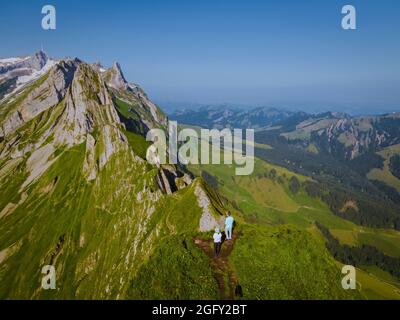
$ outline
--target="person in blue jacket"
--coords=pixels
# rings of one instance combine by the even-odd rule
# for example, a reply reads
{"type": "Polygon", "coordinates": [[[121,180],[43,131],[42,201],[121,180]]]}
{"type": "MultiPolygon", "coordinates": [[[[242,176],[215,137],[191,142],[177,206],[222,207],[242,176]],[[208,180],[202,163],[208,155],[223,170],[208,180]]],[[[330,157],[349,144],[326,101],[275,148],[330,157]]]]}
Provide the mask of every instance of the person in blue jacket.
{"type": "Polygon", "coordinates": [[[232,240],[232,230],[234,222],[234,218],[232,217],[230,212],[228,210],[227,215],[227,216],[225,220],[225,231],[226,239],[228,240],[232,240]]]}

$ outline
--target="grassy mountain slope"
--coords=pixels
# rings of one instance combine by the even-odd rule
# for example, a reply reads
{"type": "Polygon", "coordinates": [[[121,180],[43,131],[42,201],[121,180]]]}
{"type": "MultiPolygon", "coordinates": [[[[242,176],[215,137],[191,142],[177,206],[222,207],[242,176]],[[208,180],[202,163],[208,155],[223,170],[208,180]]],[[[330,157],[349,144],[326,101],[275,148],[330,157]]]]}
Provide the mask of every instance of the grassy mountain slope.
{"type": "Polygon", "coordinates": [[[192,238],[179,235],[173,237],[169,237],[163,240],[149,259],[140,269],[131,283],[127,293],[127,298],[132,299],[219,299],[219,294],[218,289],[209,266],[209,260],[200,249],[195,246],[192,238]]]}
{"type": "Polygon", "coordinates": [[[314,239],[311,234],[288,226],[283,227],[259,226],[252,225],[243,227],[243,235],[234,250],[231,259],[233,265],[237,272],[239,280],[244,290],[244,297],[250,299],[348,299],[361,298],[358,292],[344,291],[340,283],[341,275],[340,270],[323,245],[314,239]]]}
{"type": "MultiPolygon", "coordinates": [[[[317,221],[328,227],[335,236],[343,243],[349,243],[354,246],[360,246],[366,244],[372,245],[387,254],[397,257],[400,247],[400,232],[393,230],[377,229],[359,226],[333,214],[323,201],[309,196],[302,186],[295,193],[290,190],[290,179],[295,176],[300,183],[311,180],[304,176],[291,172],[284,168],[269,164],[256,158],[254,175],[246,177],[238,177],[234,175],[234,168],[228,165],[212,166],[214,165],[190,166],[191,170],[198,175],[214,178],[217,182],[216,187],[220,193],[228,199],[236,199],[232,204],[238,211],[243,220],[240,220],[239,225],[243,224],[244,236],[238,241],[231,258],[246,296],[257,299],[282,297],[291,298],[346,298],[337,280],[341,277],[339,265],[326,250],[323,237],[313,224],[317,221]],[[286,274],[302,274],[303,284],[290,279],[293,283],[287,287],[298,289],[285,292],[285,287],[280,287],[282,280],[276,280],[285,276],[279,273],[286,274]],[[312,281],[306,280],[314,272],[319,274],[313,278],[318,288],[311,289],[312,281]],[[312,265],[307,265],[308,254],[314,255],[312,265]],[[323,289],[326,284],[331,284],[330,290],[323,289]],[[264,270],[274,270],[266,274],[264,270]],[[275,244],[273,234],[278,241],[275,244]]],[[[358,268],[360,296],[350,294],[347,298],[373,298],[399,299],[400,280],[392,277],[392,281],[387,281],[379,268],[371,269],[366,267],[363,270],[358,268]]]]}

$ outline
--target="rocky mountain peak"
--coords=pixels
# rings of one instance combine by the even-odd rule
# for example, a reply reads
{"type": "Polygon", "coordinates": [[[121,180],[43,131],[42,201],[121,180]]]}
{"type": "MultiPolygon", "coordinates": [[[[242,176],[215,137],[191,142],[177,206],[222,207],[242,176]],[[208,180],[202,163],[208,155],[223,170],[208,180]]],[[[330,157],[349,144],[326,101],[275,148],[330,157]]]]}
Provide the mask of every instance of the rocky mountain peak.
{"type": "Polygon", "coordinates": [[[121,78],[125,81],[125,78],[124,78],[121,66],[119,63],[120,62],[114,62],[113,66],[112,67],[113,70],[117,73],[118,73],[121,78]]]}
{"type": "Polygon", "coordinates": [[[96,62],[91,65],[95,70],[99,72],[103,72],[106,71],[102,64],[100,62],[96,62]]]}
{"type": "Polygon", "coordinates": [[[105,78],[108,84],[112,87],[116,89],[125,89],[125,90],[129,88],[129,85],[124,76],[120,65],[118,62],[115,62],[112,67],[108,70],[107,69],[105,78]]]}
{"type": "Polygon", "coordinates": [[[50,59],[46,53],[42,51],[38,51],[38,52],[30,56],[14,58],[0,59],[0,100],[18,91],[28,83],[30,83],[36,80],[49,71],[56,63],[56,61],[50,59]]]}
{"type": "Polygon", "coordinates": [[[48,55],[44,52],[45,51],[40,50],[31,57],[30,60],[31,67],[37,70],[41,70],[46,64],[49,59],[48,55]]]}

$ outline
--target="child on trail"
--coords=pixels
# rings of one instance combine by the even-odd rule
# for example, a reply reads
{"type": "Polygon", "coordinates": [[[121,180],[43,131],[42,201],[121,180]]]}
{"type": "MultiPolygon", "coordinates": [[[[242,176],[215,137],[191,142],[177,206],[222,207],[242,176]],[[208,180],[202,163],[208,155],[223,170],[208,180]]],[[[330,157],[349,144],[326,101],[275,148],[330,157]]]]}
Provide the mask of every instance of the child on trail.
{"type": "Polygon", "coordinates": [[[222,235],[218,227],[217,227],[213,236],[214,242],[214,257],[217,257],[219,254],[221,247],[222,235]]]}

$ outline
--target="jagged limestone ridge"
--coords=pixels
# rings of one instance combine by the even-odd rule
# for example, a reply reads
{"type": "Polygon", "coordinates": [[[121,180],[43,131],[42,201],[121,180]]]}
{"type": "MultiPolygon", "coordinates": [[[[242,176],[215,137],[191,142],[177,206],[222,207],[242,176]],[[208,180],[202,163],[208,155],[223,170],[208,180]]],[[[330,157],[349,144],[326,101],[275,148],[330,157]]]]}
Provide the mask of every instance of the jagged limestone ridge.
{"type": "MultiPolygon", "coordinates": [[[[211,201],[204,203],[204,198],[208,193],[201,181],[193,181],[173,166],[152,167],[136,154],[123,132],[124,128],[115,109],[113,93],[96,69],[78,60],[68,60],[58,64],[44,77],[25,89],[27,93],[2,106],[9,111],[0,121],[2,128],[8,123],[0,144],[0,185],[3,192],[0,202],[0,268],[0,298],[123,298],[131,279],[162,238],[182,232],[195,232],[200,229],[205,231],[204,223],[200,223],[203,214],[218,214],[211,201]],[[57,271],[58,289],[52,293],[40,289],[41,267],[47,264],[55,265],[57,271]],[[9,122],[13,113],[25,114],[16,122],[9,122]]],[[[152,124],[158,124],[157,119],[152,119],[152,124]]],[[[209,229],[215,226],[211,220],[209,229]]]]}

